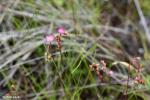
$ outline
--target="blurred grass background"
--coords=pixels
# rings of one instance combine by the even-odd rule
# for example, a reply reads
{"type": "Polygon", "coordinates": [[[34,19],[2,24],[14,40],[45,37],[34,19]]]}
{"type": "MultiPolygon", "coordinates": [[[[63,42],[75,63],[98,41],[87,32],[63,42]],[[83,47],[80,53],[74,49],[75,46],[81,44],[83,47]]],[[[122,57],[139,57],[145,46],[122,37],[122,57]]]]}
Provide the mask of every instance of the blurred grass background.
{"type": "MultiPolygon", "coordinates": [[[[133,57],[141,57],[142,70],[142,74],[146,82],[145,85],[136,86],[129,89],[128,100],[149,100],[150,96],[149,92],[150,88],[150,44],[147,35],[143,27],[135,2],[139,2],[141,8],[149,31],[150,19],[150,0],[76,0],[0,0],[0,90],[11,90],[11,85],[14,84],[16,91],[22,95],[22,100],[31,100],[29,99],[38,100],[123,100],[121,97],[125,86],[122,84],[101,83],[95,73],[89,70],[89,64],[93,63],[97,63],[101,60],[105,60],[109,67],[116,67],[111,65],[113,62],[120,61],[128,62],[133,57]],[[68,37],[63,39],[63,51],[62,49],[63,62],[60,61],[60,55],[58,51],[53,51],[54,61],[46,63],[44,59],[45,48],[43,44],[43,38],[45,33],[50,34],[56,34],[56,29],[61,26],[62,26],[70,33],[68,37]]],[[[119,74],[123,77],[127,76],[124,66],[118,65],[119,74]]],[[[56,42],[51,45],[56,46],[56,42]]]]}

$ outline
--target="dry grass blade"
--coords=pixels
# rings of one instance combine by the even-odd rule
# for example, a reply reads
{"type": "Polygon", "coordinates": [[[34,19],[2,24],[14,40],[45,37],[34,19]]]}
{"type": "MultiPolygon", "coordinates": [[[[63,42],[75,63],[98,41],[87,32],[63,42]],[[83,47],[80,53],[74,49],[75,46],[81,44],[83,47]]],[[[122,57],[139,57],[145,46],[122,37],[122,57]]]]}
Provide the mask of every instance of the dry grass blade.
{"type": "Polygon", "coordinates": [[[150,44],[150,35],[149,26],[148,28],[147,23],[143,14],[143,12],[140,6],[139,1],[140,0],[134,0],[135,5],[137,9],[139,16],[141,20],[141,22],[144,28],[147,38],[147,39],[150,44]]]}

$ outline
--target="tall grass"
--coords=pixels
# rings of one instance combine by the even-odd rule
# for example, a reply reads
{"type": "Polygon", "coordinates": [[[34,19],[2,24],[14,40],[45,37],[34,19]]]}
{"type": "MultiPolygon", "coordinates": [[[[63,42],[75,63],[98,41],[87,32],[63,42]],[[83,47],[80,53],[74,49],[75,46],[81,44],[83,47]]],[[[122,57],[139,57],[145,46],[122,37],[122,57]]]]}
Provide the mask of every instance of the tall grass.
{"type": "MultiPolygon", "coordinates": [[[[128,88],[128,100],[149,100],[150,77],[149,75],[150,57],[150,50],[147,35],[143,29],[143,27],[140,23],[140,17],[138,14],[137,9],[134,5],[134,2],[131,2],[126,14],[122,14],[121,8],[115,7],[111,1],[99,0],[77,0],[6,0],[1,0],[0,3],[0,71],[0,91],[9,90],[7,91],[12,91],[14,85],[16,91],[21,97],[23,99],[44,100],[42,99],[53,100],[61,99],[68,100],[93,100],[120,100],[126,85],[121,80],[122,78],[127,79],[128,74],[126,63],[121,62],[129,62],[134,57],[141,56],[142,76],[145,81],[145,85],[141,84],[132,88],[128,88]],[[43,42],[44,34],[52,34],[57,35],[56,29],[62,25],[69,33],[67,37],[62,37],[62,45],[61,56],[59,51],[53,48],[51,54],[53,59],[46,63],[44,59],[44,54],[46,50],[43,42]],[[101,82],[98,78],[96,74],[89,69],[89,65],[93,63],[99,63],[100,60],[105,60],[109,69],[111,69],[115,71],[119,78],[117,79],[111,79],[115,84],[108,82],[101,82]]],[[[149,0],[140,1],[141,9],[145,16],[143,16],[148,24],[147,28],[149,28],[149,6],[146,4],[150,2],[149,0]]],[[[58,42],[53,42],[51,47],[56,48],[58,42]]],[[[136,72],[134,71],[129,74],[135,76],[136,72]]],[[[120,4],[121,2],[115,0],[116,3],[120,4]]]]}

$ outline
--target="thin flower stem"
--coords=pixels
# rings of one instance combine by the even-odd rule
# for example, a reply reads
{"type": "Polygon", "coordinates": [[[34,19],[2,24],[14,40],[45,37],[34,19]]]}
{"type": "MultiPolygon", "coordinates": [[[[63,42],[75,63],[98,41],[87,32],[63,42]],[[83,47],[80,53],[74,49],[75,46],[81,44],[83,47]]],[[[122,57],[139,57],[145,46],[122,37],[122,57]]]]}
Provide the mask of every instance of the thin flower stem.
{"type": "MultiPolygon", "coordinates": [[[[65,88],[65,85],[61,77],[61,76],[57,70],[57,66],[52,56],[52,60],[56,68],[56,71],[59,77],[64,89],[65,93],[68,94],[68,93],[65,88]]],[[[69,95],[70,95],[70,94],[69,93],[69,95]]]]}
{"type": "Polygon", "coordinates": [[[52,58],[53,62],[56,68],[56,71],[63,85],[65,86],[63,81],[58,71],[57,70],[57,66],[53,58],[52,56],[52,58]]]}
{"type": "Polygon", "coordinates": [[[63,65],[63,60],[62,53],[61,49],[59,50],[60,54],[60,59],[61,63],[60,61],[61,65],[63,65]]]}
{"type": "MultiPolygon", "coordinates": [[[[64,84],[63,80],[62,80],[60,75],[58,71],[57,70],[57,66],[55,62],[53,57],[51,57],[52,60],[56,68],[56,70],[60,79],[63,84],[64,86],[64,84]]],[[[49,47],[48,48],[49,53],[51,53],[51,51],[49,47]]],[[[51,42],[50,45],[51,47],[51,42]]]]}
{"type": "MultiPolygon", "coordinates": [[[[59,77],[64,89],[65,93],[67,93],[66,88],[65,90],[65,85],[63,81],[59,72],[58,73],[57,63],[56,65],[55,61],[53,57],[51,57],[51,58],[56,69],[56,71],[58,75],[58,77],[59,77]]],[[[48,47],[48,49],[49,53],[51,53],[51,49],[50,51],[51,48],[49,48],[51,46],[51,42],[48,47]]],[[[61,52],[60,51],[60,53],[61,53],[61,52]]]]}

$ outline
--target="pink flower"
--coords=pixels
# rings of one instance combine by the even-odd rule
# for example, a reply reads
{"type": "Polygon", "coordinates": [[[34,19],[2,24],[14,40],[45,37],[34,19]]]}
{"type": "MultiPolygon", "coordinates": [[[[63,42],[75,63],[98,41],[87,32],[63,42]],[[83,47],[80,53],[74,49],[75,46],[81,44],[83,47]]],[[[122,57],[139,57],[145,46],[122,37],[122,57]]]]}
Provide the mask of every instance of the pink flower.
{"type": "Polygon", "coordinates": [[[110,76],[114,74],[114,72],[110,70],[109,73],[110,76]]]}
{"type": "Polygon", "coordinates": [[[61,28],[58,28],[57,32],[61,35],[64,35],[65,33],[65,29],[63,27],[59,27],[61,28]]]}
{"type": "Polygon", "coordinates": [[[54,35],[48,35],[44,38],[44,42],[47,44],[48,44],[54,41],[55,37],[54,35]]]}

